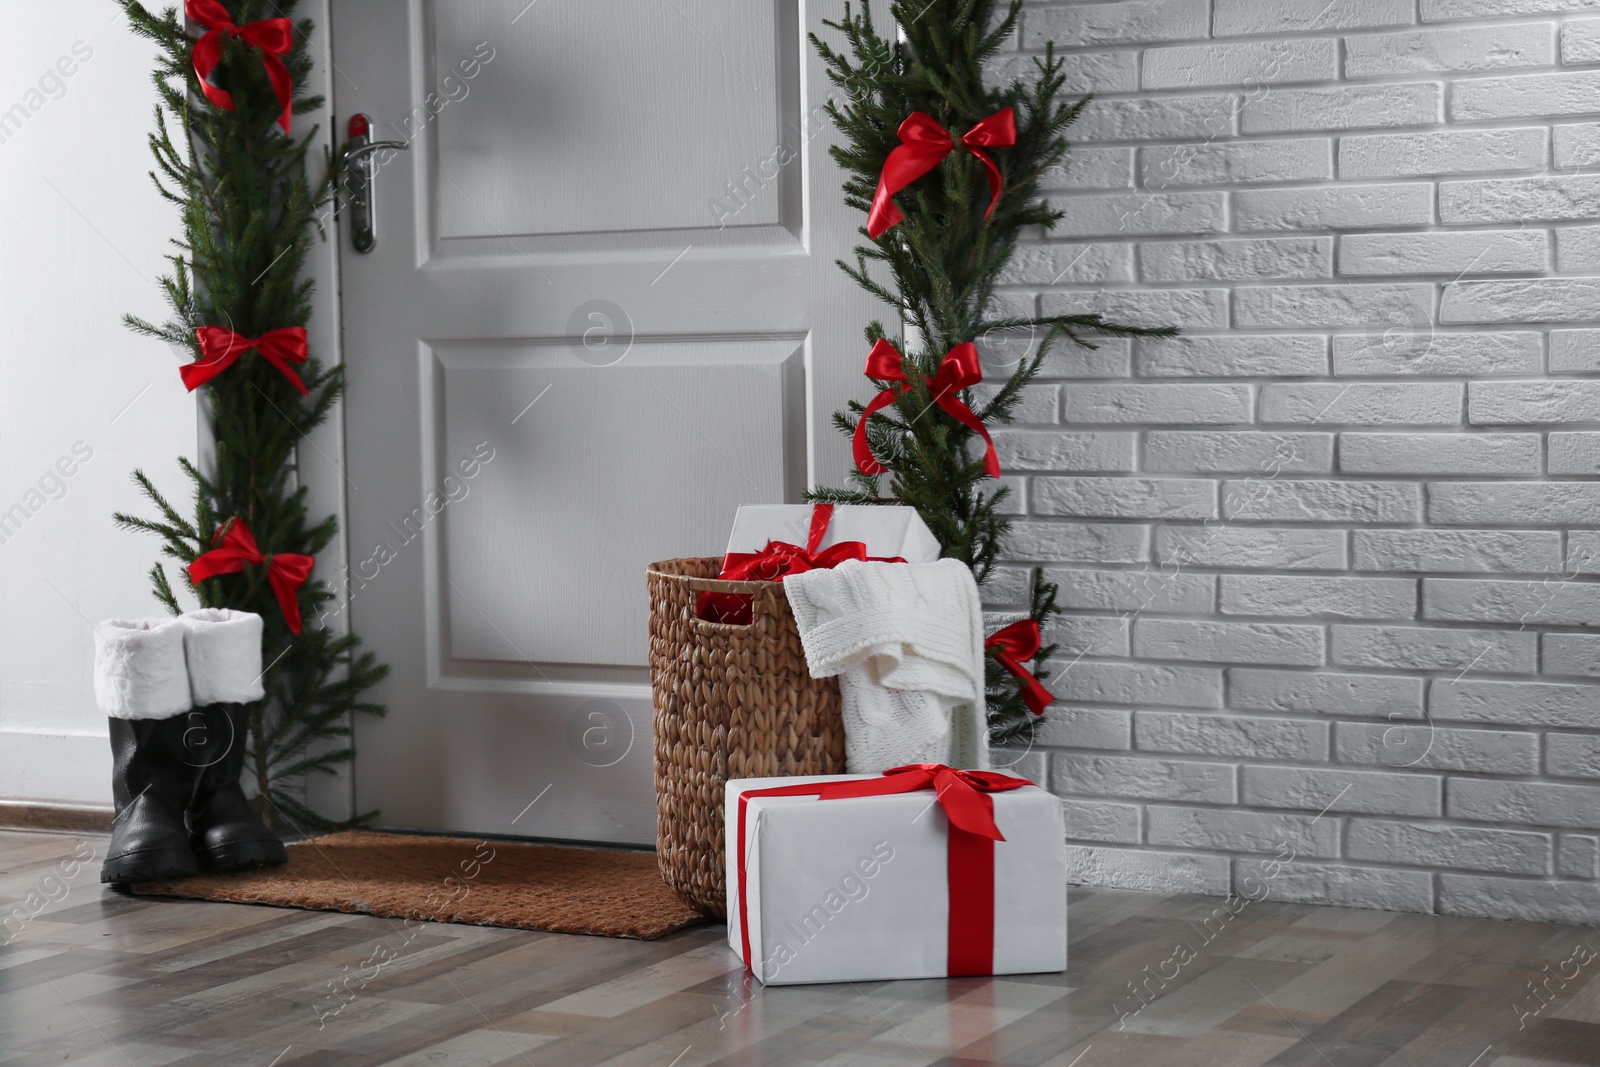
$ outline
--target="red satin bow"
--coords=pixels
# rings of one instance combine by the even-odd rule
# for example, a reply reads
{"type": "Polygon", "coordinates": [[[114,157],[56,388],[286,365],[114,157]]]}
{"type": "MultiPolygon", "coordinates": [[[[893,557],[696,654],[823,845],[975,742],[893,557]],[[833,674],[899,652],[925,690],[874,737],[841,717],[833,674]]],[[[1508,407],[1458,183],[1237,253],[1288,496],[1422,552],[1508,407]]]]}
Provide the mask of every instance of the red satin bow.
{"type": "Polygon", "coordinates": [[[1036,656],[1041,646],[1041,636],[1037,620],[1023,619],[1008,625],[986,639],[985,648],[993,651],[996,661],[1019,680],[1025,705],[1036,715],[1042,715],[1044,710],[1055,698],[1023,664],[1036,656]]]}
{"type": "Polygon", "coordinates": [[[883,777],[821,784],[818,796],[824,800],[914,792],[931,787],[936,791],[936,799],[952,825],[968,833],[994,841],[1005,840],[994,820],[993,803],[987,794],[1011,790],[1035,784],[1029,780],[991,771],[958,769],[935,763],[917,763],[884,770],[883,777]]]}
{"type": "Polygon", "coordinates": [[[179,368],[187,390],[192,391],[214,378],[234,363],[247,351],[256,350],[285,376],[302,395],[308,395],[308,389],[290,365],[308,360],[307,336],[304,327],[291,327],[272,330],[258,338],[248,338],[223,327],[207,326],[196,329],[196,335],[201,352],[201,360],[179,368]]]}
{"type": "MultiPolygon", "coordinates": [[[[754,553],[728,553],[718,578],[722,580],[751,581],[776,581],[789,574],[798,574],[814,569],[830,569],[848,560],[904,563],[902,557],[868,557],[864,543],[859,541],[840,542],[825,549],[820,548],[833,515],[833,504],[817,504],[813,508],[805,547],[770,539],[761,551],[754,553]]],[[[697,599],[697,616],[708,621],[747,625],[752,621],[752,598],[747,594],[704,592],[697,599]]]]}
{"type": "Polygon", "coordinates": [[[238,27],[229,13],[218,0],[186,0],[185,11],[189,20],[208,30],[193,47],[194,67],[203,93],[211,103],[225,110],[234,110],[232,94],[211,84],[208,79],[221,60],[224,38],[236,36],[261,52],[266,73],[282,107],[278,123],[286,135],[290,132],[292,117],[292,80],[282,57],[291,51],[293,44],[293,22],[287,18],[266,19],[238,27]]]}
{"type": "MultiPolygon", "coordinates": [[[[814,569],[830,569],[848,560],[868,560],[865,543],[858,541],[840,542],[826,549],[820,548],[833,515],[833,504],[816,504],[812,510],[807,540],[805,547],[770,539],[764,549],[756,553],[728,553],[719,578],[726,580],[755,581],[775,581],[788,574],[798,574],[814,569]]],[[[901,557],[877,560],[884,562],[905,562],[901,557]]]]}
{"type": "MultiPolygon", "coordinates": [[[[221,526],[213,540],[217,547],[201,555],[189,565],[188,571],[191,581],[196,583],[218,575],[242,571],[247,565],[258,564],[269,560],[259,549],[252,535],[242,520],[235,518],[221,526]]],[[[289,553],[277,553],[270,557],[268,581],[278,601],[284,617],[291,631],[298,634],[302,631],[302,623],[296,590],[308,579],[314,565],[314,556],[289,553]]]]}
{"type": "Polygon", "coordinates": [[[739,796],[736,830],[736,869],[743,956],[747,967],[754,969],[749,931],[746,862],[746,808],[750,797],[816,795],[822,800],[891,795],[933,788],[950,825],[947,853],[949,908],[948,916],[947,973],[950,977],[992,974],[993,965],[994,909],[994,842],[1005,840],[995,821],[991,794],[1036,784],[1026,779],[988,771],[955,769],[942,764],[920,763],[887,769],[881,777],[826,783],[807,783],[746,791],[739,796]]]}
{"type": "MultiPolygon", "coordinates": [[[[981,436],[986,445],[985,468],[990,477],[1000,478],[1001,471],[995,447],[985,425],[958,396],[961,391],[981,382],[982,374],[976,346],[969,341],[954,347],[947,353],[935,375],[926,380],[934,401],[952,417],[981,436]]],[[[870,476],[883,473],[885,469],[872,454],[866,428],[871,416],[910,390],[902,354],[888,340],[880,338],[870,352],[864,373],[871,379],[896,383],[882,390],[866,407],[855,430],[853,445],[855,462],[862,473],[870,476]]]]}
{"type": "MultiPolygon", "coordinates": [[[[924,112],[913,112],[899,127],[898,136],[902,143],[891,151],[884,165],[868,217],[868,234],[875,240],[904,218],[892,199],[893,195],[933,169],[953,150],[954,144],[948,131],[924,112]]],[[[978,122],[962,136],[960,144],[987,167],[991,199],[985,218],[995,210],[1003,188],[1003,180],[994,161],[982,148],[1015,145],[1016,133],[1013,108],[1005,108],[978,122]]]]}

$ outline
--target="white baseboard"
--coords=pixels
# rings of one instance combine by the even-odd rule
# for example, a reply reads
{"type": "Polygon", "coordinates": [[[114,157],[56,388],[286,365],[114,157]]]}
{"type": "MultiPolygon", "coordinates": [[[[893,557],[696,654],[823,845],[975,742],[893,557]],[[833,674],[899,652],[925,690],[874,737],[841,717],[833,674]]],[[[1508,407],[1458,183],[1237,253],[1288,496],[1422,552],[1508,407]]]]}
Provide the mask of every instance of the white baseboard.
{"type": "Polygon", "coordinates": [[[101,735],[58,734],[0,730],[0,802],[32,802],[111,809],[111,755],[107,736],[101,735]]]}

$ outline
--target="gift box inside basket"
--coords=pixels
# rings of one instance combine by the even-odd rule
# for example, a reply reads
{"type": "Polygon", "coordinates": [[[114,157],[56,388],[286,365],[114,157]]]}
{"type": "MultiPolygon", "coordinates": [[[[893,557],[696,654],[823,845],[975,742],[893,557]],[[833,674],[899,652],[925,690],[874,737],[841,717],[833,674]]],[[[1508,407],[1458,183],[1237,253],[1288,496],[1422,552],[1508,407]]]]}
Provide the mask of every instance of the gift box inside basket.
{"type": "Polygon", "coordinates": [[[1066,967],[1067,939],[1064,835],[1060,801],[1031,782],[992,772],[958,771],[936,765],[915,765],[876,776],[838,775],[730,780],[725,790],[729,943],[763,984],[788,984],[1061,971],[1066,967]]]}
{"type": "MultiPolygon", "coordinates": [[[[941,546],[913,508],[897,505],[818,505],[743,505],[737,510],[719,578],[740,581],[780,581],[784,575],[833,566],[850,559],[929,564],[941,556],[941,546]]],[[[751,600],[746,593],[704,593],[697,602],[697,616],[708,621],[745,625],[751,622],[751,600]]]]}

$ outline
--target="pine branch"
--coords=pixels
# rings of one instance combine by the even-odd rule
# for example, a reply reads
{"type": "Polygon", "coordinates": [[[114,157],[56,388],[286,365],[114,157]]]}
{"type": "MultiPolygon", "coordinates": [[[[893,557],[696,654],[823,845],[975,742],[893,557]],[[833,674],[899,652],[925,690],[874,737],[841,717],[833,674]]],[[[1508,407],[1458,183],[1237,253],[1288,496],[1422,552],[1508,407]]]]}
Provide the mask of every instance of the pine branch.
{"type": "Polygon", "coordinates": [[[151,567],[150,575],[156,597],[169,611],[174,616],[181,614],[181,609],[168,581],[164,569],[160,563],[156,563],[151,567]]]}
{"type": "MultiPolygon", "coordinates": [[[[978,324],[982,331],[1026,329],[1037,326],[1058,326],[1064,330],[1085,329],[1111,336],[1146,337],[1168,337],[1178,335],[1178,328],[1171,326],[1149,327],[1115,323],[1104,319],[1100,314],[1088,314],[1049,316],[1022,318],[1014,317],[984,320],[978,324]]],[[[1085,347],[1095,347],[1080,340],[1077,342],[1085,347]]]]}
{"type": "MultiPolygon", "coordinates": [[[[896,0],[889,7],[902,39],[886,40],[874,30],[870,5],[846,4],[843,18],[823,23],[842,41],[809,38],[839,94],[827,107],[843,138],[830,152],[845,172],[844,202],[865,214],[901,123],[915,110],[929,115],[956,136],[1005,107],[1014,109],[1015,144],[987,150],[1001,174],[1001,195],[993,206],[983,163],[960,148],[894,197],[905,219],[873,241],[864,230],[852,264],[840,261],[839,268],[866,292],[897,310],[904,332],[921,338],[925,347],[903,351],[910,386],[866,426],[867,443],[884,469],[891,499],[916,508],[949,557],[967,561],[981,585],[1004,557],[1009,487],[995,485],[985,471],[977,434],[933,401],[925,384],[950,349],[996,331],[1043,330],[1036,351],[982,396],[970,390],[961,399],[988,426],[1009,423],[1053,345],[1063,340],[1092,349],[1095,337],[1165,337],[1173,328],[1121,324],[1095,314],[1022,317],[997,314],[996,286],[1025,231],[1035,227],[1047,231],[1065,215],[1042,198],[1039,182],[1067,156],[1066,131],[1090,103],[1090,97],[1066,100],[1064,62],[1050,45],[1034,62],[1034,76],[993,87],[983,80],[986,67],[1008,44],[1020,13],[1022,0],[896,0]]],[[[994,739],[1021,736],[1034,728],[1015,677],[990,670],[989,713],[994,739]]],[[[813,501],[863,503],[882,500],[881,479],[854,471],[848,489],[817,489],[806,495],[813,501]]],[[[1057,613],[1056,586],[1034,573],[1028,615],[1041,624],[1057,613]]],[[[864,408],[854,401],[831,419],[841,433],[854,434],[864,408]]],[[[866,331],[869,345],[885,332],[875,322],[866,331]]],[[[1054,649],[1049,647],[1035,661],[1040,670],[1054,649]]]]}
{"type": "MultiPolygon", "coordinates": [[[[295,801],[285,786],[293,780],[334,770],[350,759],[351,716],[383,712],[361,696],[387,672],[352,636],[336,638],[312,625],[299,635],[289,632],[262,565],[192,584],[186,566],[210,547],[215,531],[233,517],[247,523],[264,553],[318,554],[338,537],[336,516],[313,519],[307,512],[307,489],[295,479],[295,449],[303,436],[328,419],[344,388],[342,369],[310,358],[300,373],[311,394],[303,399],[266,360],[248,354],[199,390],[216,446],[206,471],[185,457],[178,462],[193,491],[192,516],[180,513],[140,471],[134,476],[156,517],[116,514],[117,526],[159,538],[157,554],[180,567],[182,580],[203,604],[251,611],[263,616],[265,648],[283,651],[263,680],[268,696],[251,707],[247,753],[252,777],[286,816],[306,825],[329,825],[295,801]]],[[[158,46],[152,77],[157,99],[153,132],[147,136],[155,167],[149,174],[165,199],[179,206],[180,233],[159,284],[172,316],[161,325],[130,315],[123,320],[132,332],[198,353],[196,327],[218,324],[249,336],[308,323],[314,294],[303,268],[339,170],[325,152],[322,177],[310,180],[306,161],[318,131],[296,123],[296,136],[286,137],[276,125],[281,108],[256,49],[242,39],[227,38],[213,80],[233,93],[234,110],[220,110],[203,98],[193,65],[193,41],[174,7],[154,15],[136,0],[118,0],[134,33],[158,46]]],[[[313,25],[301,18],[285,62],[295,88],[291,111],[298,116],[320,109],[322,100],[303,91],[313,67],[307,40],[313,25]]],[[[271,16],[292,17],[298,0],[223,0],[236,24],[271,16]]],[[[298,592],[303,619],[333,595],[315,575],[298,592]]],[[[173,612],[178,600],[160,562],[149,573],[156,597],[173,612]]]]}

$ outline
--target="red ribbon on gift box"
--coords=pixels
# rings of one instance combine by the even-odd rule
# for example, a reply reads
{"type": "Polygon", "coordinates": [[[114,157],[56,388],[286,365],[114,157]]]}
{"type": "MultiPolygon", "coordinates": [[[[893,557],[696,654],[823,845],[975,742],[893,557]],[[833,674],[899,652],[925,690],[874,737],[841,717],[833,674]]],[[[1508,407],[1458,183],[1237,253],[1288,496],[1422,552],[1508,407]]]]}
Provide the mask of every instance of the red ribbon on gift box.
{"type": "Polygon", "coordinates": [[[180,367],[180,374],[188,390],[192,391],[219,375],[247,352],[255,350],[286,377],[303,396],[309,392],[290,364],[307,362],[308,346],[306,330],[302,327],[288,327],[272,330],[257,338],[246,337],[224,327],[204,326],[195,331],[201,354],[199,361],[180,367]]]}
{"type": "Polygon", "coordinates": [[[292,79],[282,58],[293,49],[293,21],[287,18],[266,19],[240,26],[236,25],[228,11],[216,0],[186,0],[185,13],[189,19],[208,31],[196,43],[193,50],[193,63],[201,90],[211,103],[225,110],[235,109],[230,92],[211,84],[208,79],[221,60],[224,38],[237,37],[261,52],[264,68],[282,109],[278,123],[286,135],[290,132],[292,117],[292,79]]]}
{"type": "MultiPolygon", "coordinates": [[[[971,341],[954,346],[946,355],[935,374],[927,379],[927,385],[934,402],[952,417],[979,435],[986,443],[985,470],[991,477],[1000,478],[1001,470],[994,444],[982,421],[959,397],[960,392],[983,381],[977,348],[971,341]]],[[[884,389],[867,405],[858,421],[853,440],[853,455],[859,470],[870,477],[886,471],[873,455],[867,437],[867,425],[872,415],[892,403],[911,388],[904,366],[904,357],[891,342],[880,337],[870,352],[864,372],[870,379],[894,383],[884,389]]]]}
{"type": "MultiPolygon", "coordinates": [[[[955,143],[948,131],[930,116],[922,112],[913,112],[898,128],[898,137],[902,143],[891,151],[885,162],[868,217],[868,235],[875,240],[903,219],[903,215],[892,199],[894,195],[934,168],[953,150],[955,143]]],[[[982,148],[1013,146],[1016,140],[1014,109],[1006,107],[975,124],[960,139],[961,146],[980,160],[987,169],[991,200],[985,214],[985,219],[996,209],[1003,187],[1003,180],[996,163],[982,148]]]]}
{"type": "MultiPolygon", "coordinates": [[[[785,575],[802,573],[814,569],[830,569],[848,560],[903,563],[902,557],[868,557],[864,543],[859,541],[841,542],[825,549],[819,548],[831,521],[834,505],[818,504],[813,507],[807,541],[804,547],[771,539],[759,553],[727,553],[719,579],[741,581],[780,581],[785,575]]],[[[747,594],[704,592],[696,599],[697,616],[708,621],[742,625],[752,623],[752,598],[747,594]]]]}
{"type": "Polygon", "coordinates": [[[313,556],[290,553],[277,553],[269,557],[260,551],[253,536],[241,519],[233,518],[220,527],[212,542],[218,546],[195,559],[187,568],[192,583],[197,583],[214,576],[242,571],[246,566],[268,562],[268,581],[279,603],[280,608],[291,631],[298,634],[302,631],[302,621],[296,592],[310,575],[315,562],[313,556]]]}
{"type": "Polygon", "coordinates": [[[1025,705],[1036,715],[1042,715],[1044,710],[1055,698],[1023,664],[1037,656],[1042,643],[1039,626],[1035,619],[1023,619],[1008,625],[986,639],[985,648],[993,651],[996,661],[1019,680],[1025,705]]]}
{"type": "Polygon", "coordinates": [[[948,918],[947,976],[953,977],[990,975],[993,971],[994,906],[994,843],[1005,840],[996,823],[991,794],[1036,784],[1029,780],[990,771],[956,769],[942,764],[920,763],[887,769],[882,777],[823,783],[806,783],[745,791],[740,795],[736,822],[737,878],[741,939],[746,967],[754,971],[749,931],[746,865],[746,812],[749,798],[814,795],[823,800],[892,795],[932,788],[950,826],[947,850],[948,918]]]}

